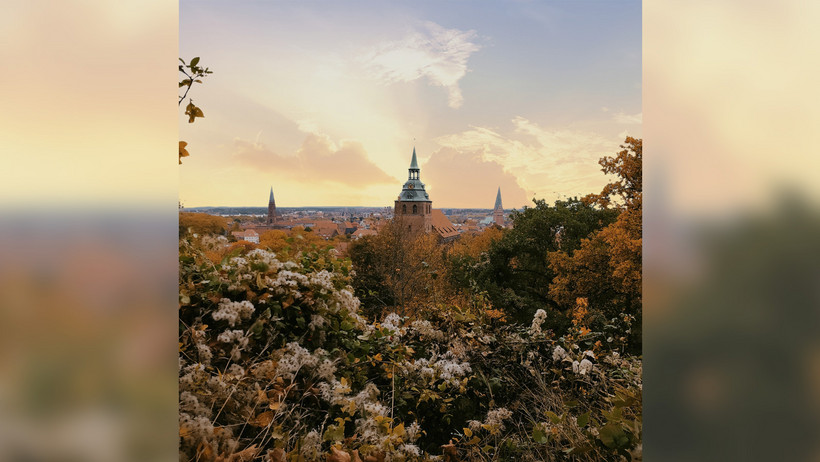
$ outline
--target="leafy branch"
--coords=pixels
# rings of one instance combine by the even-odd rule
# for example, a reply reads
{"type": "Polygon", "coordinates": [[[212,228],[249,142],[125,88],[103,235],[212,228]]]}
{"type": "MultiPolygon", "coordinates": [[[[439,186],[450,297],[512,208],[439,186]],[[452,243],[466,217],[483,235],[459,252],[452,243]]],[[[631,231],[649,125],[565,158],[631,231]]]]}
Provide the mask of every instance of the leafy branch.
{"type": "MultiPolygon", "coordinates": [[[[181,57],[179,59],[181,63],[178,68],[183,77],[179,83],[179,88],[185,88],[184,93],[179,97],[178,106],[182,105],[187,97],[188,103],[186,106],[185,114],[189,116],[189,123],[193,123],[197,117],[203,118],[204,114],[202,110],[194,104],[192,99],[187,95],[195,83],[202,83],[202,79],[213,72],[208,69],[198,66],[200,58],[195,56],[188,64],[181,57]]],[[[190,156],[186,148],[188,142],[179,141],[179,162],[181,165],[181,158],[190,156]]]]}

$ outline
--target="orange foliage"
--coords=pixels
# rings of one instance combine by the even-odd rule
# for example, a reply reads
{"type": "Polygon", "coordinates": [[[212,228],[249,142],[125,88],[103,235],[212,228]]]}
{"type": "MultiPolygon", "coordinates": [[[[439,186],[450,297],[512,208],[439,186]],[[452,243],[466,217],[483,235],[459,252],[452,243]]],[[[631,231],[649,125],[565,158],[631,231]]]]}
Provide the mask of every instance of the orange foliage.
{"type": "Polygon", "coordinates": [[[230,253],[238,249],[242,249],[242,253],[245,253],[249,251],[257,248],[256,244],[248,241],[240,240],[230,245],[225,253],[230,253]]]}
{"type": "Polygon", "coordinates": [[[262,233],[259,238],[259,247],[266,248],[274,252],[278,252],[288,245],[287,242],[288,233],[282,230],[269,230],[262,233]]]}
{"type": "Polygon", "coordinates": [[[454,242],[450,252],[454,255],[458,255],[469,256],[477,259],[482,253],[488,251],[492,242],[500,240],[503,235],[503,230],[496,227],[489,227],[482,232],[477,234],[466,234],[461,236],[458,240],[454,242]]]}
{"type": "Polygon", "coordinates": [[[606,185],[600,194],[588,196],[583,200],[606,207],[613,206],[621,212],[615,222],[582,240],[581,247],[571,254],[561,251],[550,253],[548,259],[551,268],[556,274],[549,291],[554,300],[564,306],[569,306],[575,297],[587,297],[596,309],[605,311],[608,317],[619,312],[640,313],[642,273],[642,140],[627,137],[623,149],[614,157],[603,157],[600,162],[605,173],[615,173],[619,179],[606,185]]]}
{"type": "Polygon", "coordinates": [[[187,232],[195,233],[200,235],[213,234],[224,234],[228,226],[229,221],[227,218],[211,215],[205,213],[179,212],[179,220],[180,236],[187,232]]]}

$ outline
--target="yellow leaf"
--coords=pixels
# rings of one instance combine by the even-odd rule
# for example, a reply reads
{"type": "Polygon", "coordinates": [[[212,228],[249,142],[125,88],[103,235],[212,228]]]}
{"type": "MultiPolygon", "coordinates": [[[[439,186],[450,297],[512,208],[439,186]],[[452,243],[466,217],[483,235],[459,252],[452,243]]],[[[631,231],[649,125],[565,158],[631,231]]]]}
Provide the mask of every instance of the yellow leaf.
{"type": "Polygon", "coordinates": [[[279,401],[271,401],[269,405],[269,407],[270,409],[275,411],[279,409],[281,405],[281,402],[279,401]]]}
{"type": "Polygon", "coordinates": [[[261,427],[266,427],[272,422],[274,414],[270,411],[265,411],[257,416],[250,422],[254,425],[261,427]]]}
{"type": "Polygon", "coordinates": [[[210,444],[207,444],[204,440],[199,443],[197,450],[197,455],[196,460],[213,460],[214,456],[213,451],[210,444]]]}
{"type": "Polygon", "coordinates": [[[405,428],[403,423],[402,423],[393,428],[392,434],[398,436],[403,437],[405,434],[405,428]]]}
{"type": "Polygon", "coordinates": [[[273,430],[270,436],[274,439],[281,439],[285,437],[285,435],[282,431],[282,425],[278,425],[273,428],[273,430]]]}
{"type": "Polygon", "coordinates": [[[181,165],[181,158],[189,156],[189,155],[188,151],[184,148],[187,146],[187,142],[181,141],[179,143],[179,162],[181,165]]]}
{"type": "Polygon", "coordinates": [[[472,435],[472,431],[468,428],[464,427],[466,428],[463,428],[463,431],[466,437],[471,437],[472,435]]]}
{"type": "Polygon", "coordinates": [[[342,409],[348,414],[351,415],[351,416],[355,414],[357,406],[356,407],[356,402],[352,400],[348,401],[350,402],[342,409]]]}

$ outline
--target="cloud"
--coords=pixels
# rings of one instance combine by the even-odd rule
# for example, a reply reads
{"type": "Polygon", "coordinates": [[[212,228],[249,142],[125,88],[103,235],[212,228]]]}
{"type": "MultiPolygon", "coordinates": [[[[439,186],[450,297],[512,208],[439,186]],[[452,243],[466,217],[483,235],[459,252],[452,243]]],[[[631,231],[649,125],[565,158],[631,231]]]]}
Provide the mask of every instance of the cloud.
{"type": "Polygon", "coordinates": [[[513,130],[503,133],[483,127],[475,127],[461,133],[446,136],[436,139],[439,144],[457,151],[477,153],[483,161],[495,163],[504,167],[504,171],[513,175],[519,184],[528,194],[551,201],[568,196],[579,196],[599,192],[607,180],[598,163],[599,158],[617,153],[621,139],[608,139],[594,133],[564,129],[546,129],[524,118],[519,117],[512,120],[513,130]]]}
{"type": "Polygon", "coordinates": [[[618,123],[623,124],[642,124],[642,112],[634,115],[630,115],[620,112],[613,115],[613,120],[618,123]]]}
{"type": "Polygon", "coordinates": [[[361,143],[354,141],[344,141],[337,147],[326,135],[310,133],[293,155],[283,155],[275,152],[262,143],[235,139],[233,154],[238,161],[263,172],[285,175],[289,178],[308,181],[336,183],[358,187],[375,184],[398,183],[397,179],[391,177],[367,158],[366,152],[361,143]]]}
{"type": "Polygon", "coordinates": [[[435,207],[464,207],[493,208],[497,190],[501,187],[503,204],[508,208],[517,208],[530,203],[530,197],[520,185],[514,175],[505,171],[501,164],[483,159],[479,151],[461,151],[450,148],[442,148],[435,152],[422,166],[422,179],[427,185],[435,207]]]}
{"type": "Polygon", "coordinates": [[[448,104],[452,109],[462,106],[463,98],[458,82],[468,71],[467,62],[471,54],[479,50],[480,46],[472,41],[476,36],[475,30],[461,31],[457,29],[446,29],[432,22],[426,22],[424,31],[416,31],[400,40],[381,44],[359,57],[373,77],[387,84],[398,82],[409,82],[425,77],[431,85],[445,87],[448,92],[448,104]]]}

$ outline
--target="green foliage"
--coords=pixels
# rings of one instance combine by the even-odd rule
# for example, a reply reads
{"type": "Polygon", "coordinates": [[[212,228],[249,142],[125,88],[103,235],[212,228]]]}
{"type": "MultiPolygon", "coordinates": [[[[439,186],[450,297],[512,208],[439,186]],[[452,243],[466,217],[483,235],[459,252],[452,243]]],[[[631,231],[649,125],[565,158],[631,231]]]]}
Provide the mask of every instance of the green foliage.
{"type": "Polygon", "coordinates": [[[618,214],[614,211],[600,209],[576,199],[570,199],[565,201],[557,201],[553,207],[542,200],[536,200],[534,206],[512,214],[514,227],[503,234],[502,238],[492,244],[486,253],[477,259],[466,257],[453,261],[455,280],[463,285],[472,281],[487,292],[493,305],[511,314],[515,320],[523,322],[531,317],[537,309],[546,309],[556,327],[567,324],[562,313],[572,306],[558,304],[549,293],[549,286],[556,273],[549,267],[548,253],[560,250],[571,253],[580,246],[581,240],[594,231],[602,228],[612,222],[618,214]]]}
{"type": "Polygon", "coordinates": [[[349,253],[353,266],[356,270],[356,275],[353,279],[352,284],[356,296],[361,300],[365,314],[369,317],[380,313],[382,308],[394,305],[395,301],[388,286],[382,269],[383,261],[377,247],[374,236],[366,236],[352,243],[349,249],[349,253]]]}

